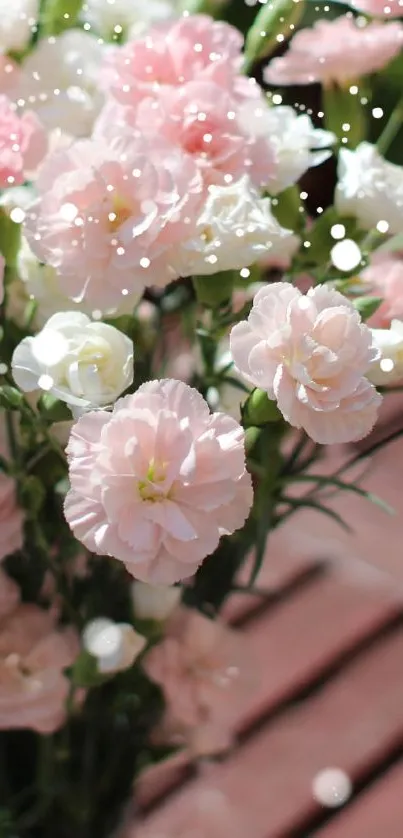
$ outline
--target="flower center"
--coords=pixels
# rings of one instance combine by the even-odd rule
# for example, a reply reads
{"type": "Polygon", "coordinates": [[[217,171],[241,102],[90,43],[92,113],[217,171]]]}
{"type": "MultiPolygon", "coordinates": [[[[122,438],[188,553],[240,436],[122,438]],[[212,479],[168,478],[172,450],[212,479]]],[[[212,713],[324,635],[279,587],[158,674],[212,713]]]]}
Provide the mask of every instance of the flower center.
{"type": "Polygon", "coordinates": [[[165,462],[157,463],[151,459],[145,479],[138,482],[138,489],[141,499],[145,501],[160,502],[170,497],[170,492],[164,490],[161,484],[165,483],[167,463],[165,462]]]}
{"type": "Polygon", "coordinates": [[[132,215],[132,209],[129,207],[126,199],[117,193],[112,194],[112,205],[111,210],[108,215],[110,233],[113,233],[125,223],[132,215]]]}

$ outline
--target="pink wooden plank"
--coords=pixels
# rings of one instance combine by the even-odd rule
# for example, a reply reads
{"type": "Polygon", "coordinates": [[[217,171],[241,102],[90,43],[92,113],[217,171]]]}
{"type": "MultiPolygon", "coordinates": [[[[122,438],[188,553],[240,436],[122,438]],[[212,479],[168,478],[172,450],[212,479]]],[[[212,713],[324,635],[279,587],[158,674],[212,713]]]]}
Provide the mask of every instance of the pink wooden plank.
{"type": "MultiPolygon", "coordinates": [[[[221,793],[232,811],[234,820],[247,824],[247,838],[284,838],[319,809],[312,792],[313,782],[318,773],[329,767],[339,767],[354,780],[370,765],[379,762],[403,737],[403,668],[399,665],[403,657],[403,630],[399,629],[362,655],[343,670],[316,695],[286,714],[274,724],[268,724],[224,763],[211,765],[208,775],[200,777],[167,801],[145,821],[147,838],[176,838],[183,835],[183,824],[194,822],[194,813],[201,794],[209,788],[221,793]]],[[[353,838],[367,838],[367,832],[356,832],[353,838]]],[[[131,838],[143,833],[133,830],[131,838]]],[[[384,832],[386,838],[395,837],[384,832]]]]}
{"type": "Polygon", "coordinates": [[[403,788],[403,763],[400,763],[397,767],[393,768],[373,786],[366,791],[346,810],[315,834],[315,838],[368,838],[402,838],[403,832],[403,804],[402,800],[403,788]]]}
{"type": "MultiPolygon", "coordinates": [[[[355,580],[330,574],[305,587],[272,610],[266,612],[246,626],[242,632],[250,668],[251,688],[238,696],[231,694],[231,701],[227,711],[230,715],[234,732],[241,732],[262,715],[275,707],[317,676],[334,660],[376,630],[401,610],[401,604],[389,590],[362,589],[355,580]]],[[[182,778],[185,766],[181,758],[171,767],[169,762],[144,774],[138,783],[137,792],[140,805],[146,805],[177,783],[182,778]]],[[[220,700],[227,705],[229,697],[223,692],[220,700]]]]}

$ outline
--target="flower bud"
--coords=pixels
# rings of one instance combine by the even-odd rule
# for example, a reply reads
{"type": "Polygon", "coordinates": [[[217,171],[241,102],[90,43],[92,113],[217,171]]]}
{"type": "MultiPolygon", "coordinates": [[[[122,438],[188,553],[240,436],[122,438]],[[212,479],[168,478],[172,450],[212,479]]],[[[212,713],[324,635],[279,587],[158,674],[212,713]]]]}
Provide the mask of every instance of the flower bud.
{"type": "Polygon", "coordinates": [[[291,35],[302,16],[304,5],[303,0],[272,0],[263,6],[257,15],[254,22],[247,35],[245,49],[245,61],[247,69],[252,67],[255,62],[269,55],[280,42],[291,35]]]}
{"type": "Polygon", "coordinates": [[[83,643],[86,651],[97,659],[98,671],[103,674],[109,674],[125,670],[131,667],[135,660],[144,649],[146,642],[145,638],[136,632],[130,624],[116,623],[106,618],[97,618],[90,622],[83,631],[83,643]]]}
{"type": "Polygon", "coordinates": [[[180,587],[176,586],[171,586],[153,585],[137,581],[133,584],[133,602],[136,617],[141,620],[148,620],[163,621],[167,619],[179,603],[181,599],[182,592],[180,587]]]}

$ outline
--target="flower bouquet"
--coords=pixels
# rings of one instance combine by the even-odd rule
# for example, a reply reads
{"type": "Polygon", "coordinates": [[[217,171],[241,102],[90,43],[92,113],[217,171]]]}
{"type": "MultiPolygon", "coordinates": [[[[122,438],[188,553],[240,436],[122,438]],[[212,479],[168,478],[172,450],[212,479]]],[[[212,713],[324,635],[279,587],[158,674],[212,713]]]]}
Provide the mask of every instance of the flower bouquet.
{"type": "MultiPolygon", "coordinates": [[[[328,490],[366,494],[349,470],[364,454],[355,452],[334,475],[319,466],[327,445],[353,443],[369,435],[376,422],[383,394],[403,378],[403,170],[396,141],[403,111],[397,88],[401,86],[403,31],[400,1],[357,0],[350,8],[292,0],[250,2],[149,0],[17,0],[0,4],[0,406],[0,838],[107,838],[117,829],[139,773],[181,747],[192,757],[221,752],[232,744],[227,696],[244,672],[242,643],[219,615],[231,592],[254,592],[271,532],[306,506],[336,518],[328,490]]],[[[369,442],[365,456],[389,440],[369,442]]]]}

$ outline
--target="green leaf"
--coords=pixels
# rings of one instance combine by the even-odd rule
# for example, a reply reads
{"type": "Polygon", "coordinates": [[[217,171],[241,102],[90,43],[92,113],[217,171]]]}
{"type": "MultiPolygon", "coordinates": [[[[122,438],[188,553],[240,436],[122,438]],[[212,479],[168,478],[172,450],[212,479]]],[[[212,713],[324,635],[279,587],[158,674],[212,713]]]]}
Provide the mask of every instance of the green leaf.
{"type": "Polygon", "coordinates": [[[347,138],[347,143],[343,143],[343,147],[355,148],[362,140],[366,138],[367,131],[365,110],[360,100],[364,91],[360,91],[355,95],[351,94],[348,88],[340,88],[336,86],[322,88],[324,119],[326,129],[332,131],[341,142],[342,138],[347,138]],[[344,126],[350,126],[347,130],[344,126]]]}
{"type": "Polygon", "coordinates": [[[71,420],[72,416],[71,412],[66,404],[49,393],[43,393],[39,399],[37,405],[40,412],[47,422],[54,423],[71,420]]]}
{"type": "Polygon", "coordinates": [[[279,41],[291,36],[296,26],[300,22],[304,8],[304,0],[271,0],[271,2],[264,5],[257,14],[254,22],[247,33],[245,47],[245,68],[250,69],[256,62],[272,53],[278,45],[279,41]]]}
{"type": "Polygon", "coordinates": [[[299,189],[295,186],[291,186],[277,196],[272,201],[272,210],[275,217],[282,226],[287,229],[292,229],[295,233],[302,232],[304,224],[304,214],[301,210],[302,206],[300,198],[299,189]]]}
{"type": "Polygon", "coordinates": [[[24,397],[22,393],[17,389],[11,386],[7,385],[0,386],[0,406],[13,410],[17,410],[21,407],[24,402],[24,397]]]}
{"type": "Polygon", "coordinates": [[[101,685],[111,678],[111,675],[106,675],[98,672],[97,659],[85,650],[80,653],[73,666],[71,677],[75,686],[85,688],[89,688],[101,685]]]}
{"type": "Polygon", "coordinates": [[[43,506],[46,496],[46,492],[42,482],[33,475],[25,478],[20,490],[20,499],[24,508],[34,516],[36,516],[43,506]]]}
{"type": "Polygon", "coordinates": [[[213,308],[216,308],[231,299],[232,294],[235,282],[235,273],[232,271],[224,271],[211,276],[198,276],[193,278],[193,283],[197,299],[200,304],[213,308]]]}
{"type": "MultiPolygon", "coordinates": [[[[326,515],[335,521],[344,530],[349,533],[353,532],[352,528],[348,525],[340,515],[332,509],[312,499],[282,497],[282,501],[291,507],[291,512],[295,512],[299,509],[306,508],[314,509],[326,515]]],[[[286,512],[282,519],[287,518],[290,512],[286,512]]]]}
{"type": "Polygon", "coordinates": [[[363,321],[367,320],[376,312],[383,301],[383,298],[377,297],[362,296],[354,299],[353,304],[356,309],[360,314],[363,321]]]}
{"type": "Polygon", "coordinates": [[[64,30],[72,28],[77,21],[82,5],[83,0],[45,0],[41,16],[40,24],[42,37],[47,36],[61,34],[64,30]]]}
{"type": "Polygon", "coordinates": [[[337,476],[329,475],[329,476],[313,474],[300,474],[292,476],[291,481],[302,482],[311,482],[315,483],[320,487],[333,487],[341,490],[353,492],[381,508],[389,514],[394,515],[396,511],[374,493],[368,491],[361,487],[347,481],[340,480],[337,476]]]}
{"type": "Polygon", "coordinates": [[[4,256],[7,267],[15,267],[20,245],[21,232],[20,225],[12,221],[7,213],[2,209],[0,209],[0,253],[4,256]]]}

